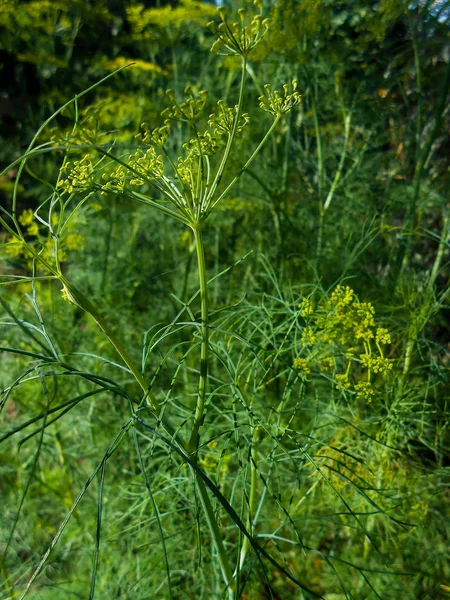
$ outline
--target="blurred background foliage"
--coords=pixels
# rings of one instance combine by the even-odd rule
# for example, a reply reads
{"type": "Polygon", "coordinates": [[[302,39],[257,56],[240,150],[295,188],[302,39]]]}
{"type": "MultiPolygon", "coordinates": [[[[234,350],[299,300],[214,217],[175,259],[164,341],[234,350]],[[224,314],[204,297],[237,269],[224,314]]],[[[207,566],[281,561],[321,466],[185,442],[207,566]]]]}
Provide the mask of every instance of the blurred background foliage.
{"type": "MultiPolygon", "coordinates": [[[[239,167],[268,126],[256,105],[263,86],[298,79],[304,102],[283,121],[261,156],[216,211],[205,233],[210,277],[236,263],[235,268],[211,284],[212,311],[234,306],[225,316],[218,312],[215,327],[234,331],[263,353],[271,368],[264,371],[235,338],[221,340],[232,361],[224,366],[217,358],[212,370],[219,381],[238,363],[258,405],[275,407],[288,394],[299,406],[288,425],[299,434],[287,443],[298,466],[298,481],[281,480],[271,483],[265,526],[275,531],[280,518],[278,500],[285,492],[291,515],[302,533],[306,553],[281,539],[267,542],[325,599],[450,599],[449,376],[450,359],[449,254],[450,2],[431,0],[276,0],[265,4],[272,26],[248,65],[249,84],[245,99],[251,121],[231,162],[239,167]],[[392,333],[393,376],[379,384],[370,404],[336,387],[334,375],[314,365],[292,375],[294,359],[310,360],[300,338],[298,306],[305,297],[318,304],[338,282],[352,287],[362,302],[372,302],[379,322],[392,333]],[[299,447],[310,433],[309,464],[299,447]]],[[[217,15],[215,5],[197,0],[139,2],[118,0],[0,0],[0,161],[3,169],[21,154],[42,122],[69,99],[119,67],[130,65],[79,101],[80,114],[116,141],[116,148],[129,148],[143,121],[158,127],[169,87],[180,97],[188,84],[207,90],[209,108],[222,98],[233,104],[240,74],[234,60],[209,54],[213,37],[206,25],[217,15]]],[[[190,233],[156,213],[110,194],[93,198],[79,214],[65,248],[67,273],[97,302],[113,328],[139,361],[155,326],[169,323],[196,289],[196,267],[190,233]]],[[[69,414],[47,429],[38,455],[30,440],[18,449],[14,435],[2,443],[0,488],[4,506],[0,544],[10,546],[2,564],[2,599],[17,597],[96,462],[111,441],[128,409],[113,392],[73,406],[69,414]],[[12,540],[7,540],[22,496],[26,499],[12,540]]],[[[106,473],[103,553],[98,575],[97,598],[167,598],[164,561],[152,511],[130,442],[121,447],[106,473]]],[[[200,544],[188,475],[149,440],[144,453],[152,465],[153,491],[167,531],[174,598],[222,598],[208,545],[200,544]]],[[[30,597],[37,599],[87,597],[96,524],[96,493],[89,491],[90,502],[81,503],[30,597]]],[[[34,290],[50,333],[66,356],[82,351],[76,366],[133,386],[115,365],[96,359],[91,353],[118,360],[96,327],[47,283],[37,283],[34,290]]],[[[8,388],[24,367],[20,355],[0,354],[4,400],[2,429],[7,432],[45,409],[52,394],[62,400],[91,392],[87,381],[55,380],[42,395],[31,380],[12,393],[8,388]]],[[[25,225],[29,209],[35,210],[47,193],[45,181],[55,183],[64,153],[53,152],[30,159],[18,189],[18,211],[25,225]]],[[[265,578],[258,560],[253,561],[241,598],[303,598],[284,576],[270,567],[265,578]]],[[[183,363],[186,334],[180,331],[178,344],[165,365],[150,357],[148,369],[162,395],[169,388],[177,400],[194,392],[187,379],[174,380],[175,365],[183,363]]],[[[246,443],[236,435],[233,457],[223,461],[222,440],[204,447],[203,465],[223,487],[239,471],[246,443]]],[[[3,323],[13,314],[36,323],[30,284],[2,288],[3,323]]],[[[226,394],[218,394],[212,426],[217,428],[242,414],[226,394]]],[[[73,105],[59,115],[43,135],[46,140],[64,139],[73,127],[73,105]]],[[[0,263],[1,274],[28,274],[31,266],[6,245],[0,263]]],[[[22,330],[3,325],[0,345],[28,349],[22,330]]],[[[10,205],[17,168],[13,165],[0,179],[1,205],[10,205]]],[[[185,142],[181,126],[172,142],[175,152],[185,142]]],[[[162,340],[158,356],[165,357],[174,339],[162,340]]],[[[225,4],[233,12],[247,3],[231,0],[225,4]]],[[[270,442],[260,452],[270,457],[270,442]]],[[[229,547],[237,541],[230,530],[229,547]]]]}

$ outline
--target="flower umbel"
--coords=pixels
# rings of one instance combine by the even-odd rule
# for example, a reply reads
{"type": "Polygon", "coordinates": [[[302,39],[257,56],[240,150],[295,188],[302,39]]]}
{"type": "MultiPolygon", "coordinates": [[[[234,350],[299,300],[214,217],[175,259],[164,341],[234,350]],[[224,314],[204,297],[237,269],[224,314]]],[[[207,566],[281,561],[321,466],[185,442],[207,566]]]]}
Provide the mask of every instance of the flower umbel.
{"type": "Polygon", "coordinates": [[[164,121],[164,125],[158,128],[151,129],[147,123],[142,123],[141,128],[143,131],[135,136],[138,141],[144,144],[152,146],[157,146],[163,148],[169,136],[170,132],[170,124],[169,120],[164,121]]]}
{"type": "Polygon", "coordinates": [[[57,187],[70,194],[81,191],[87,190],[91,187],[94,173],[94,169],[90,157],[87,153],[82,159],[74,162],[71,169],[71,164],[68,160],[60,169],[62,175],[67,174],[65,178],[61,178],[58,183],[57,187]]]}
{"type": "Polygon", "coordinates": [[[130,185],[134,185],[139,186],[152,179],[157,179],[162,176],[164,168],[163,160],[161,156],[157,155],[153,147],[151,147],[144,153],[140,148],[134,154],[129,157],[128,164],[135,176],[130,179],[130,185]],[[142,174],[142,177],[137,176],[142,174]]]}
{"type": "MultiPolygon", "coordinates": [[[[393,368],[394,361],[384,356],[383,346],[391,343],[391,335],[386,328],[376,327],[374,307],[370,303],[362,302],[350,287],[338,285],[326,301],[315,308],[310,299],[304,298],[298,306],[302,319],[306,321],[300,338],[301,346],[310,353],[308,363],[313,364],[321,370],[334,371],[343,367],[345,372],[334,375],[337,390],[356,392],[357,397],[371,401],[375,393],[373,385],[375,377],[380,375],[386,377],[393,368]],[[358,382],[354,385],[352,381],[352,374],[358,376],[358,382]],[[366,380],[361,382],[361,375],[365,376],[366,380]]],[[[294,359],[294,364],[304,359],[294,359]]]]}
{"type": "Polygon", "coordinates": [[[216,27],[212,21],[209,25],[213,32],[218,34],[218,38],[212,46],[211,51],[222,55],[247,57],[252,50],[258,45],[267,33],[269,26],[269,19],[262,19],[262,0],[254,0],[255,7],[259,9],[259,13],[252,16],[249,22],[246,18],[246,13],[245,9],[238,9],[239,22],[228,22],[226,10],[221,6],[217,11],[222,22],[216,27]]]}
{"type": "MultiPolygon", "coordinates": [[[[218,108],[218,114],[210,114],[208,124],[211,129],[213,129],[216,136],[222,136],[231,134],[238,110],[238,107],[230,108],[226,106],[223,100],[219,100],[217,104],[218,108]]],[[[243,113],[241,116],[241,123],[237,125],[236,133],[241,133],[244,128],[249,122],[250,120],[247,113],[243,113]]]]}
{"type": "Polygon", "coordinates": [[[292,80],[292,88],[287,84],[283,84],[283,93],[276,90],[272,92],[271,84],[264,85],[265,95],[259,97],[259,105],[261,109],[274,115],[279,117],[288,112],[295,106],[301,102],[302,98],[301,94],[297,90],[298,83],[297,80],[292,80]]]}
{"type": "Polygon", "coordinates": [[[203,109],[206,103],[208,92],[205,90],[200,90],[197,95],[195,91],[190,85],[185,88],[186,99],[180,103],[177,102],[175,98],[175,92],[170,89],[165,92],[171,103],[171,106],[163,111],[160,115],[164,118],[176,121],[182,121],[194,124],[196,119],[203,109]]]}

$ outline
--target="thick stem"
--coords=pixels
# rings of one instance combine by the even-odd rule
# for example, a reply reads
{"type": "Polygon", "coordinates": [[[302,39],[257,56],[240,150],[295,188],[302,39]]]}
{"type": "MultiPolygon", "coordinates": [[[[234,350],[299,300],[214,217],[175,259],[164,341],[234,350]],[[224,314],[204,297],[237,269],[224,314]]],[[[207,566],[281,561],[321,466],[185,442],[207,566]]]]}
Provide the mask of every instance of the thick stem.
{"type": "MultiPolygon", "coordinates": [[[[248,504],[248,512],[246,524],[246,528],[249,533],[253,535],[253,518],[256,508],[256,495],[258,475],[257,470],[257,458],[260,439],[260,427],[254,427],[250,459],[251,464],[250,467],[251,471],[250,480],[250,488],[248,504]]],[[[239,562],[239,571],[241,571],[245,561],[246,556],[250,547],[250,543],[249,538],[245,537],[242,544],[239,562]]]]}
{"type": "Polygon", "coordinates": [[[223,579],[227,587],[229,600],[234,600],[234,595],[235,581],[231,569],[227,554],[223,545],[221,532],[214,513],[208,494],[206,487],[202,479],[194,473],[198,491],[214,546],[217,552],[220,567],[223,579]]]}
{"type": "MultiPolygon", "coordinates": [[[[203,239],[201,225],[193,229],[198,263],[198,272],[201,301],[201,338],[200,371],[196,409],[195,410],[193,427],[187,449],[193,454],[193,460],[197,460],[196,452],[198,448],[200,433],[200,428],[203,422],[205,414],[205,406],[208,372],[208,300],[207,277],[203,239]]],[[[234,599],[234,580],[229,561],[223,545],[222,535],[210,501],[206,487],[202,479],[193,471],[200,499],[204,512],[213,544],[216,550],[221,571],[224,582],[228,589],[229,600],[234,599]]]]}
{"type": "Polygon", "coordinates": [[[193,229],[198,263],[198,273],[200,289],[201,303],[201,343],[200,366],[200,372],[197,401],[194,417],[194,422],[188,448],[192,452],[196,452],[198,445],[200,428],[202,424],[204,417],[208,371],[208,301],[207,278],[204,249],[201,226],[193,229]]]}

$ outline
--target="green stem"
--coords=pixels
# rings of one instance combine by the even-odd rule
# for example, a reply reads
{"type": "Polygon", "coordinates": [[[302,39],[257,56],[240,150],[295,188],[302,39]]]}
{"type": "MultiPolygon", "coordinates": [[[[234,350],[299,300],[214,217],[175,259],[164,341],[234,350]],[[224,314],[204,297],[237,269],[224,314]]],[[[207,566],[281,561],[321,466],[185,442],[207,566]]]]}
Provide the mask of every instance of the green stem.
{"type": "Polygon", "coordinates": [[[322,199],[322,195],[324,184],[325,174],[323,156],[323,152],[321,134],[316,101],[317,88],[315,85],[311,95],[315,133],[316,137],[317,151],[318,184],[318,190],[319,200],[321,204],[322,199]]]}
{"type": "MultiPolygon", "coordinates": [[[[336,189],[339,183],[346,157],[349,138],[351,118],[351,113],[344,114],[344,142],[343,149],[338,167],[330,189],[327,195],[327,197],[322,207],[322,188],[323,184],[320,184],[320,181],[323,176],[323,161],[321,145],[318,140],[319,171],[319,198],[320,208],[319,221],[316,256],[318,261],[321,259],[323,247],[323,240],[325,215],[332,201],[336,189]]],[[[316,127],[318,128],[317,115],[315,111],[315,119],[316,127]]],[[[320,141],[320,133],[318,133],[316,128],[316,133],[320,141]]]]}
{"type": "Polygon", "coordinates": [[[286,195],[288,178],[289,166],[290,151],[291,139],[292,119],[293,111],[290,111],[289,113],[287,126],[286,129],[284,149],[284,153],[282,169],[281,180],[281,193],[283,197],[286,195]]]}
{"type": "MultiPolygon", "coordinates": [[[[246,528],[249,533],[253,535],[253,518],[256,508],[256,496],[258,475],[257,470],[257,459],[261,432],[259,427],[254,427],[253,432],[252,443],[250,460],[251,464],[250,488],[248,504],[248,513],[246,523],[246,528]]],[[[250,547],[250,542],[248,537],[245,537],[242,544],[239,562],[239,572],[241,571],[245,561],[246,556],[250,547]]],[[[234,577],[238,576],[237,572],[234,577]]]]}
{"type": "Polygon", "coordinates": [[[317,87],[316,86],[312,89],[311,98],[312,106],[316,139],[317,151],[318,186],[319,214],[319,222],[317,244],[317,259],[320,260],[322,248],[324,221],[324,211],[322,201],[324,182],[325,176],[323,156],[322,142],[318,116],[316,100],[317,87]]]}
{"type": "Polygon", "coordinates": [[[407,11],[407,16],[409,28],[410,28],[414,55],[414,62],[416,74],[417,96],[417,106],[416,129],[416,164],[418,164],[420,160],[422,129],[422,87],[421,68],[419,50],[417,40],[417,27],[414,26],[411,19],[411,15],[410,11],[407,11]]]}
{"type": "Polygon", "coordinates": [[[201,226],[193,229],[198,263],[198,271],[201,301],[201,344],[200,367],[200,374],[196,409],[194,416],[194,422],[188,448],[192,453],[197,450],[199,438],[199,433],[204,417],[206,394],[208,371],[208,339],[209,335],[208,328],[208,300],[207,277],[203,239],[201,226]]]}
{"type": "Polygon", "coordinates": [[[228,558],[222,540],[222,535],[209,498],[205,484],[201,478],[194,472],[194,476],[196,480],[197,488],[208,525],[214,546],[217,552],[220,567],[223,579],[227,587],[229,600],[233,600],[234,596],[235,582],[228,558]]]}
{"type": "Polygon", "coordinates": [[[167,215],[172,217],[185,224],[189,224],[188,219],[182,214],[164,205],[160,202],[154,201],[153,199],[149,198],[143,194],[139,193],[135,191],[130,191],[129,196],[145,204],[150,206],[167,215]]]}
{"type": "Polygon", "coordinates": [[[3,560],[0,565],[0,570],[5,589],[7,594],[7,598],[11,598],[12,599],[14,597],[13,592],[13,588],[12,588],[10,583],[8,574],[3,562],[3,560]]]}
{"type": "Polygon", "coordinates": [[[442,234],[439,243],[438,249],[434,263],[429,277],[428,286],[430,290],[434,289],[435,282],[440,270],[444,256],[445,250],[447,249],[450,237],[450,216],[444,213],[443,218],[443,225],[442,234]]]}
{"type": "Polygon", "coordinates": [[[328,194],[325,202],[323,206],[323,214],[327,211],[331,203],[336,189],[339,183],[341,176],[347,153],[349,139],[351,119],[351,113],[349,112],[344,115],[344,141],[343,148],[339,164],[331,187],[328,194]]]}
{"type": "MultiPolygon", "coordinates": [[[[198,448],[200,433],[200,428],[203,422],[205,414],[205,406],[208,372],[208,333],[208,298],[207,277],[204,247],[201,225],[193,228],[198,264],[198,271],[201,301],[201,337],[200,374],[197,401],[194,417],[194,422],[190,439],[186,449],[193,454],[192,460],[197,461],[196,452],[198,448]]],[[[234,580],[228,558],[223,545],[222,535],[210,501],[206,487],[202,479],[193,471],[198,491],[212,540],[217,553],[223,579],[228,589],[229,600],[234,600],[234,580]]]]}

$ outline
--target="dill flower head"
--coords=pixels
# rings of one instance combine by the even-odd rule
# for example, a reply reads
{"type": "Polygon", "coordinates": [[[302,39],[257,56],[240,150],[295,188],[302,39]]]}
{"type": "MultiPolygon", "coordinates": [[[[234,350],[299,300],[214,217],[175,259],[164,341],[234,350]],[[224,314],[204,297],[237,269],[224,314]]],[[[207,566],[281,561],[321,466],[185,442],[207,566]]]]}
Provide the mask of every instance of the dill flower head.
{"type": "Polygon", "coordinates": [[[225,7],[218,7],[218,14],[221,22],[218,26],[213,22],[209,22],[209,27],[218,37],[211,47],[211,51],[226,56],[241,56],[245,59],[253,49],[258,45],[268,32],[270,20],[262,18],[262,2],[259,0],[255,0],[253,4],[260,12],[247,18],[246,11],[242,8],[238,10],[238,21],[229,21],[225,7]]]}
{"type": "MultiPolygon", "coordinates": [[[[233,108],[227,107],[223,100],[219,100],[217,103],[217,113],[210,114],[208,124],[216,136],[224,136],[228,135],[232,132],[235,122],[236,116],[238,112],[238,107],[234,106],[233,108]]],[[[250,120],[247,113],[243,113],[240,117],[241,121],[237,126],[236,133],[241,133],[250,120]]]]}
{"type": "Polygon", "coordinates": [[[310,299],[308,298],[304,298],[300,304],[298,306],[300,310],[302,316],[306,317],[307,316],[311,316],[314,312],[314,306],[310,299]]]}
{"type": "Polygon", "coordinates": [[[297,91],[298,81],[293,79],[291,87],[290,85],[284,83],[282,92],[277,90],[273,91],[271,85],[269,84],[264,85],[265,95],[259,97],[259,105],[261,109],[272,114],[276,117],[280,117],[290,111],[295,106],[301,102],[302,98],[301,94],[297,91]]]}
{"type": "Polygon", "coordinates": [[[27,209],[22,212],[19,218],[19,222],[22,226],[26,227],[27,234],[30,236],[38,236],[39,232],[39,227],[34,217],[33,209],[27,209]]]}
{"type": "MultiPolygon", "coordinates": [[[[302,329],[300,343],[303,348],[310,348],[309,366],[316,365],[319,370],[331,372],[343,368],[345,372],[335,375],[336,388],[342,391],[346,390],[355,394],[358,398],[371,401],[375,393],[376,376],[386,377],[393,370],[394,360],[384,356],[383,346],[391,343],[391,335],[386,328],[376,327],[375,310],[372,304],[360,301],[356,293],[348,286],[338,285],[327,299],[315,306],[310,299],[303,298],[298,306],[301,315],[309,324],[302,329]],[[354,377],[358,377],[358,382],[353,385],[354,377]]],[[[303,359],[295,359],[294,366],[301,370],[303,359]]]]}
{"type": "Polygon", "coordinates": [[[76,192],[88,190],[92,187],[93,181],[94,169],[89,154],[85,154],[83,158],[72,163],[68,161],[61,167],[60,172],[62,176],[58,182],[57,187],[63,191],[71,194],[76,192]]]}
{"type": "Polygon", "coordinates": [[[176,100],[174,90],[170,89],[165,92],[171,103],[171,106],[161,112],[161,116],[166,119],[176,121],[187,122],[193,124],[203,109],[206,103],[208,94],[207,90],[201,90],[197,92],[192,86],[187,86],[184,91],[187,97],[182,102],[178,103],[176,100]]]}
{"type": "Polygon", "coordinates": [[[302,375],[307,376],[311,374],[311,368],[310,364],[307,359],[299,358],[295,358],[293,364],[293,368],[301,373],[302,375]]]}

